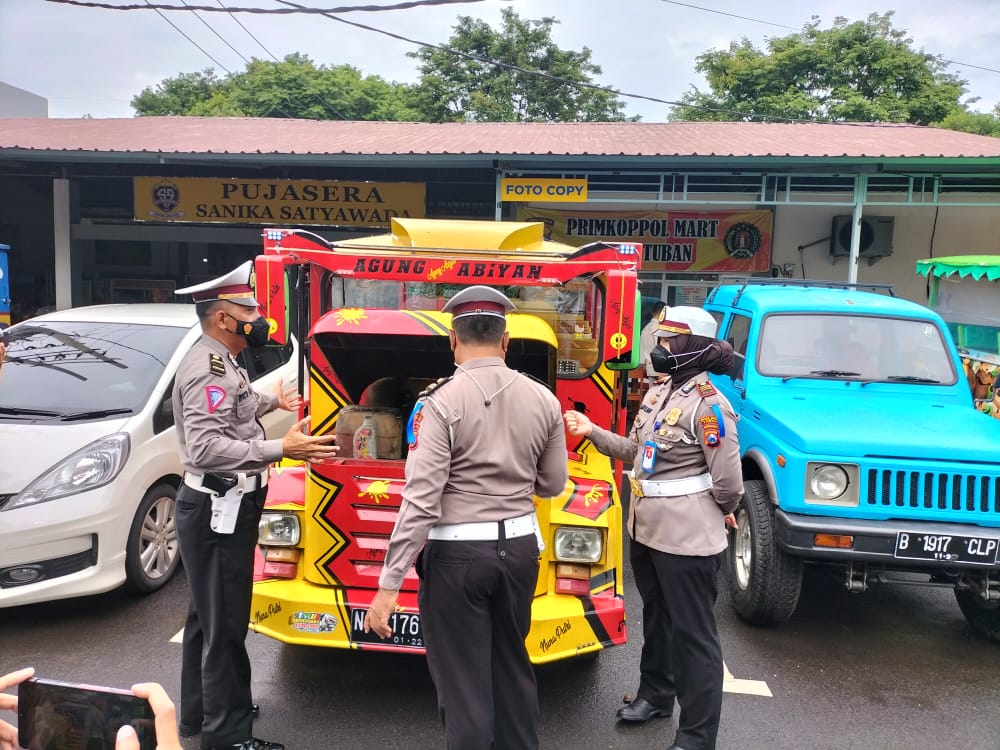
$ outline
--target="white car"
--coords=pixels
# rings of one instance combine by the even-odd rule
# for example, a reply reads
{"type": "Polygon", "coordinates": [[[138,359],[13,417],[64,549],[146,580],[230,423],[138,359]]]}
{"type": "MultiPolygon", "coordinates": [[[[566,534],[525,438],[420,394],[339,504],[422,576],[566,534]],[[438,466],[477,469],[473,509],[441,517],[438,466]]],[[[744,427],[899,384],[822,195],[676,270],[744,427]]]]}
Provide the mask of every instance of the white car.
{"type": "MultiPolygon", "coordinates": [[[[76,308],[35,317],[9,328],[7,362],[0,370],[0,608],[109,591],[127,582],[134,591],[147,593],[162,587],[178,568],[179,553],[174,522],[174,499],[182,474],[170,400],[174,376],[181,359],[200,334],[193,304],[129,304],[76,308]]],[[[271,393],[280,378],[289,389],[297,384],[297,347],[292,344],[245,351],[242,356],[256,390],[271,393]]],[[[261,420],[270,438],[281,437],[296,420],[296,414],[278,409],[261,420]]]]}

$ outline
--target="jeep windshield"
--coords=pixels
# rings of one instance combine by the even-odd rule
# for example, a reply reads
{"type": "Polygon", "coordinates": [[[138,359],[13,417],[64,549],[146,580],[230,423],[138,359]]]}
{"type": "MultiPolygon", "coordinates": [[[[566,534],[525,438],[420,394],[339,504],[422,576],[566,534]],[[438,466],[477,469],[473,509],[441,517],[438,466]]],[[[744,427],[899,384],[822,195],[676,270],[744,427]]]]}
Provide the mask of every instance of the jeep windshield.
{"type": "Polygon", "coordinates": [[[44,418],[70,421],[99,418],[134,413],[142,408],[169,360],[187,332],[188,328],[118,322],[90,322],[28,321],[10,329],[7,362],[0,371],[0,418],[44,418]]]}
{"type": "Polygon", "coordinates": [[[861,315],[796,313],[768,315],[763,321],[756,367],[761,374],[787,379],[798,378],[915,384],[955,384],[957,373],[944,338],[942,329],[928,321],[903,318],[861,315]]]}

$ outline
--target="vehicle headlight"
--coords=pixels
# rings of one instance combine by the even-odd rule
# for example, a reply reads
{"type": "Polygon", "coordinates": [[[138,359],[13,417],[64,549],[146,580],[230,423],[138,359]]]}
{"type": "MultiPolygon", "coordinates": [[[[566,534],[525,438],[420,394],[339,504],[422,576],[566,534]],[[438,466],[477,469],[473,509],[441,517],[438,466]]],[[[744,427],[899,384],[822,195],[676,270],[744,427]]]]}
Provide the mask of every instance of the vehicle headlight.
{"type": "Polygon", "coordinates": [[[88,491],[106,485],[115,479],[123,468],[130,452],[130,439],[127,433],[116,433],[93,442],[82,448],[48,470],[7,502],[1,510],[7,511],[88,491]]]}
{"type": "Polygon", "coordinates": [[[269,546],[296,546],[300,540],[300,524],[297,514],[290,513],[267,512],[262,514],[258,529],[258,544],[269,546]]]}
{"type": "Polygon", "coordinates": [[[810,492],[818,499],[831,500],[838,498],[845,492],[848,486],[848,474],[840,465],[825,464],[817,466],[811,473],[808,480],[810,492]]]}
{"type": "Polygon", "coordinates": [[[554,555],[557,560],[566,562],[596,563],[601,559],[603,548],[603,538],[601,529],[564,526],[557,529],[554,536],[554,555]]]}

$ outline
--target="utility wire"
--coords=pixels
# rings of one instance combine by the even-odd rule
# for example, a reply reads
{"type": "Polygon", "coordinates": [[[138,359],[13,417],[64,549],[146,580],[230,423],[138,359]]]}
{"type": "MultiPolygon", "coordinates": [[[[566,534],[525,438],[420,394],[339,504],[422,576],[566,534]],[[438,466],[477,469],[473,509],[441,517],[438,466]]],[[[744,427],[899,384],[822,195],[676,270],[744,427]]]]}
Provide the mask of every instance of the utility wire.
{"type": "Polygon", "coordinates": [[[316,8],[303,8],[299,10],[251,7],[231,7],[217,8],[210,6],[197,6],[181,7],[173,4],[159,3],[120,5],[107,2],[97,2],[90,0],[44,0],[53,3],[81,7],[96,8],[112,10],[144,10],[148,7],[157,10],[195,10],[209,12],[233,12],[267,14],[289,14],[298,13],[315,14],[357,12],[377,12],[408,9],[416,7],[479,3],[485,0],[410,0],[389,5],[364,5],[335,7],[326,9],[316,8]]]}
{"type": "MultiPolygon", "coordinates": [[[[611,93],[617,96],[643,100],[672,106],[685,107],[704,111],[736,115],[743,118],[762,119],[794,123],[825,122],[820,120],[808,120],[755,114],[725,109],[708,107],[663,99],[646,95],[625,92],[601,85],[571,80],[540,71],[522,68],[511,64],[467,53],[451,48],[420,41],[374,27],[340,18],[329,12],[324,12],[320,14],[335,21],[390,37],[417,46],[439,50],[449,54],[532,76],[543,78],[575,87],[611,93]]],[[[304,7],[288,0],[276,0],[277,2],[296,8],[304,7]]]]}
{"type": "MultiPolygon", "coordinates": [[[[280,63],[280,60],[266,47],[262,43],[255,35],[251,33],[244,24],[242,24],[236,15],[230,12],[229,15],[243,30],[265,53],[269,55],[274,62],[280,63]]],[[[342,120],[347,120],[348,118],[322,96],[313,92],[312,96],[321,103],[333,114],[342,120]]],[[[221,0],[216,0],[220,7],[225,8],[221,0]]],[[[249,61],[243,58],[247,63],[249,66],[249,61]]]]}
{"type": "MultiPolygon", "coordinates": [[[[228,47],[239,57],[244,61],[244,63],[249,65],[250,61],[222,36],[217,30],[198,14],[197,10],[191,9],[195,17],[228,47]]],[[[186,7],[190,8],[187,4],[185,0],[179,0],[186,7]]]]}
{"type": "MultiPolygon", "coordinates": [[[[801,29],[761,19],[734,14],[714,9],[683,2],[676,0],[661,0],[662,2],[706,12],[772,26],[799,32],[801,29]]],[[[1000,74],[1000,69],[995,69],[942,58],[943,63],[962,66],[1000,74]]]]}
{"type": "MultiPolygon", "coordinates": [[[[204,54],[229,75],[231,76],[234,74],[230,70],[223,65],[175,24],[166,17],[159,9],[153,8],[161,17],[184,37],[200,50],[204,54]]],[[[287,119],[295,119],[286,111],[279,106],[275,106],[287,119]]],[[[145,1],[152,7],[150,0],[145,1]]]]}

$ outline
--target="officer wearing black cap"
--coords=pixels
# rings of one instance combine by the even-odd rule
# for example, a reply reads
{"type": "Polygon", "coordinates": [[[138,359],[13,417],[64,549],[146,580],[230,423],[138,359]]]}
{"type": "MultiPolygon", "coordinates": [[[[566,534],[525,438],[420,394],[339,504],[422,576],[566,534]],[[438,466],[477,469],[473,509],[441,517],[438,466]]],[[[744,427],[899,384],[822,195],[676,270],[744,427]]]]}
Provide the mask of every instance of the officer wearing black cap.
{"type": "Polygon", "coordinates": [[[283,391],[280,383],[273,395],[260,394],[252,389],[247,373],[235,357],[249,346],[262,346],[268,339],[268,323],[259,313],[252,286],[252,262],[247,262],[232,272],[214,280],[176,291],[193,297],[203,333],[179,366],[172,395],[174,416],[185,478],[177,494],[175,520],[181,556],[189,582],[190,602],[184,630],[181,696],[180,733],[186,736],[202,733],[202,749],[283,750],[283,745],[252,738],[253,707],[250,689],[250,662],[244,645],[250,613],[254,549],[265,498],[269,464],[284,457],[318,462],[335,455],[334,436],[309,436],[302,431],[309,419],[298,422],[282,439],[267,440],[258,417],[278,407],[295,412],[302,403],[296,391],[283,391]]]}
{"type": "Polygon", "coordinates": [[[504,316],[515,307],[502,293],[486,286],[473,286],[455,295],[442,309],[453,314],[450,340],[456,363],[456,373],[422,395],[412,413],[401,510],[389,542],[378,591],[364,623],[385,639],[393,633],[388,624],[404,576],[420,552],[417,569],[421,579],[418,598],[429,669],[435,685],[448,748],[452,750],[525,750],[537,748],[538,701],[534,675],[524,642],[529,630],[541,541],[532,496],[550,497],[562,493],[568,479],[565,436],[558,400],[544,385],[507,367],[504,361],[509,339],[504,316]]]}

